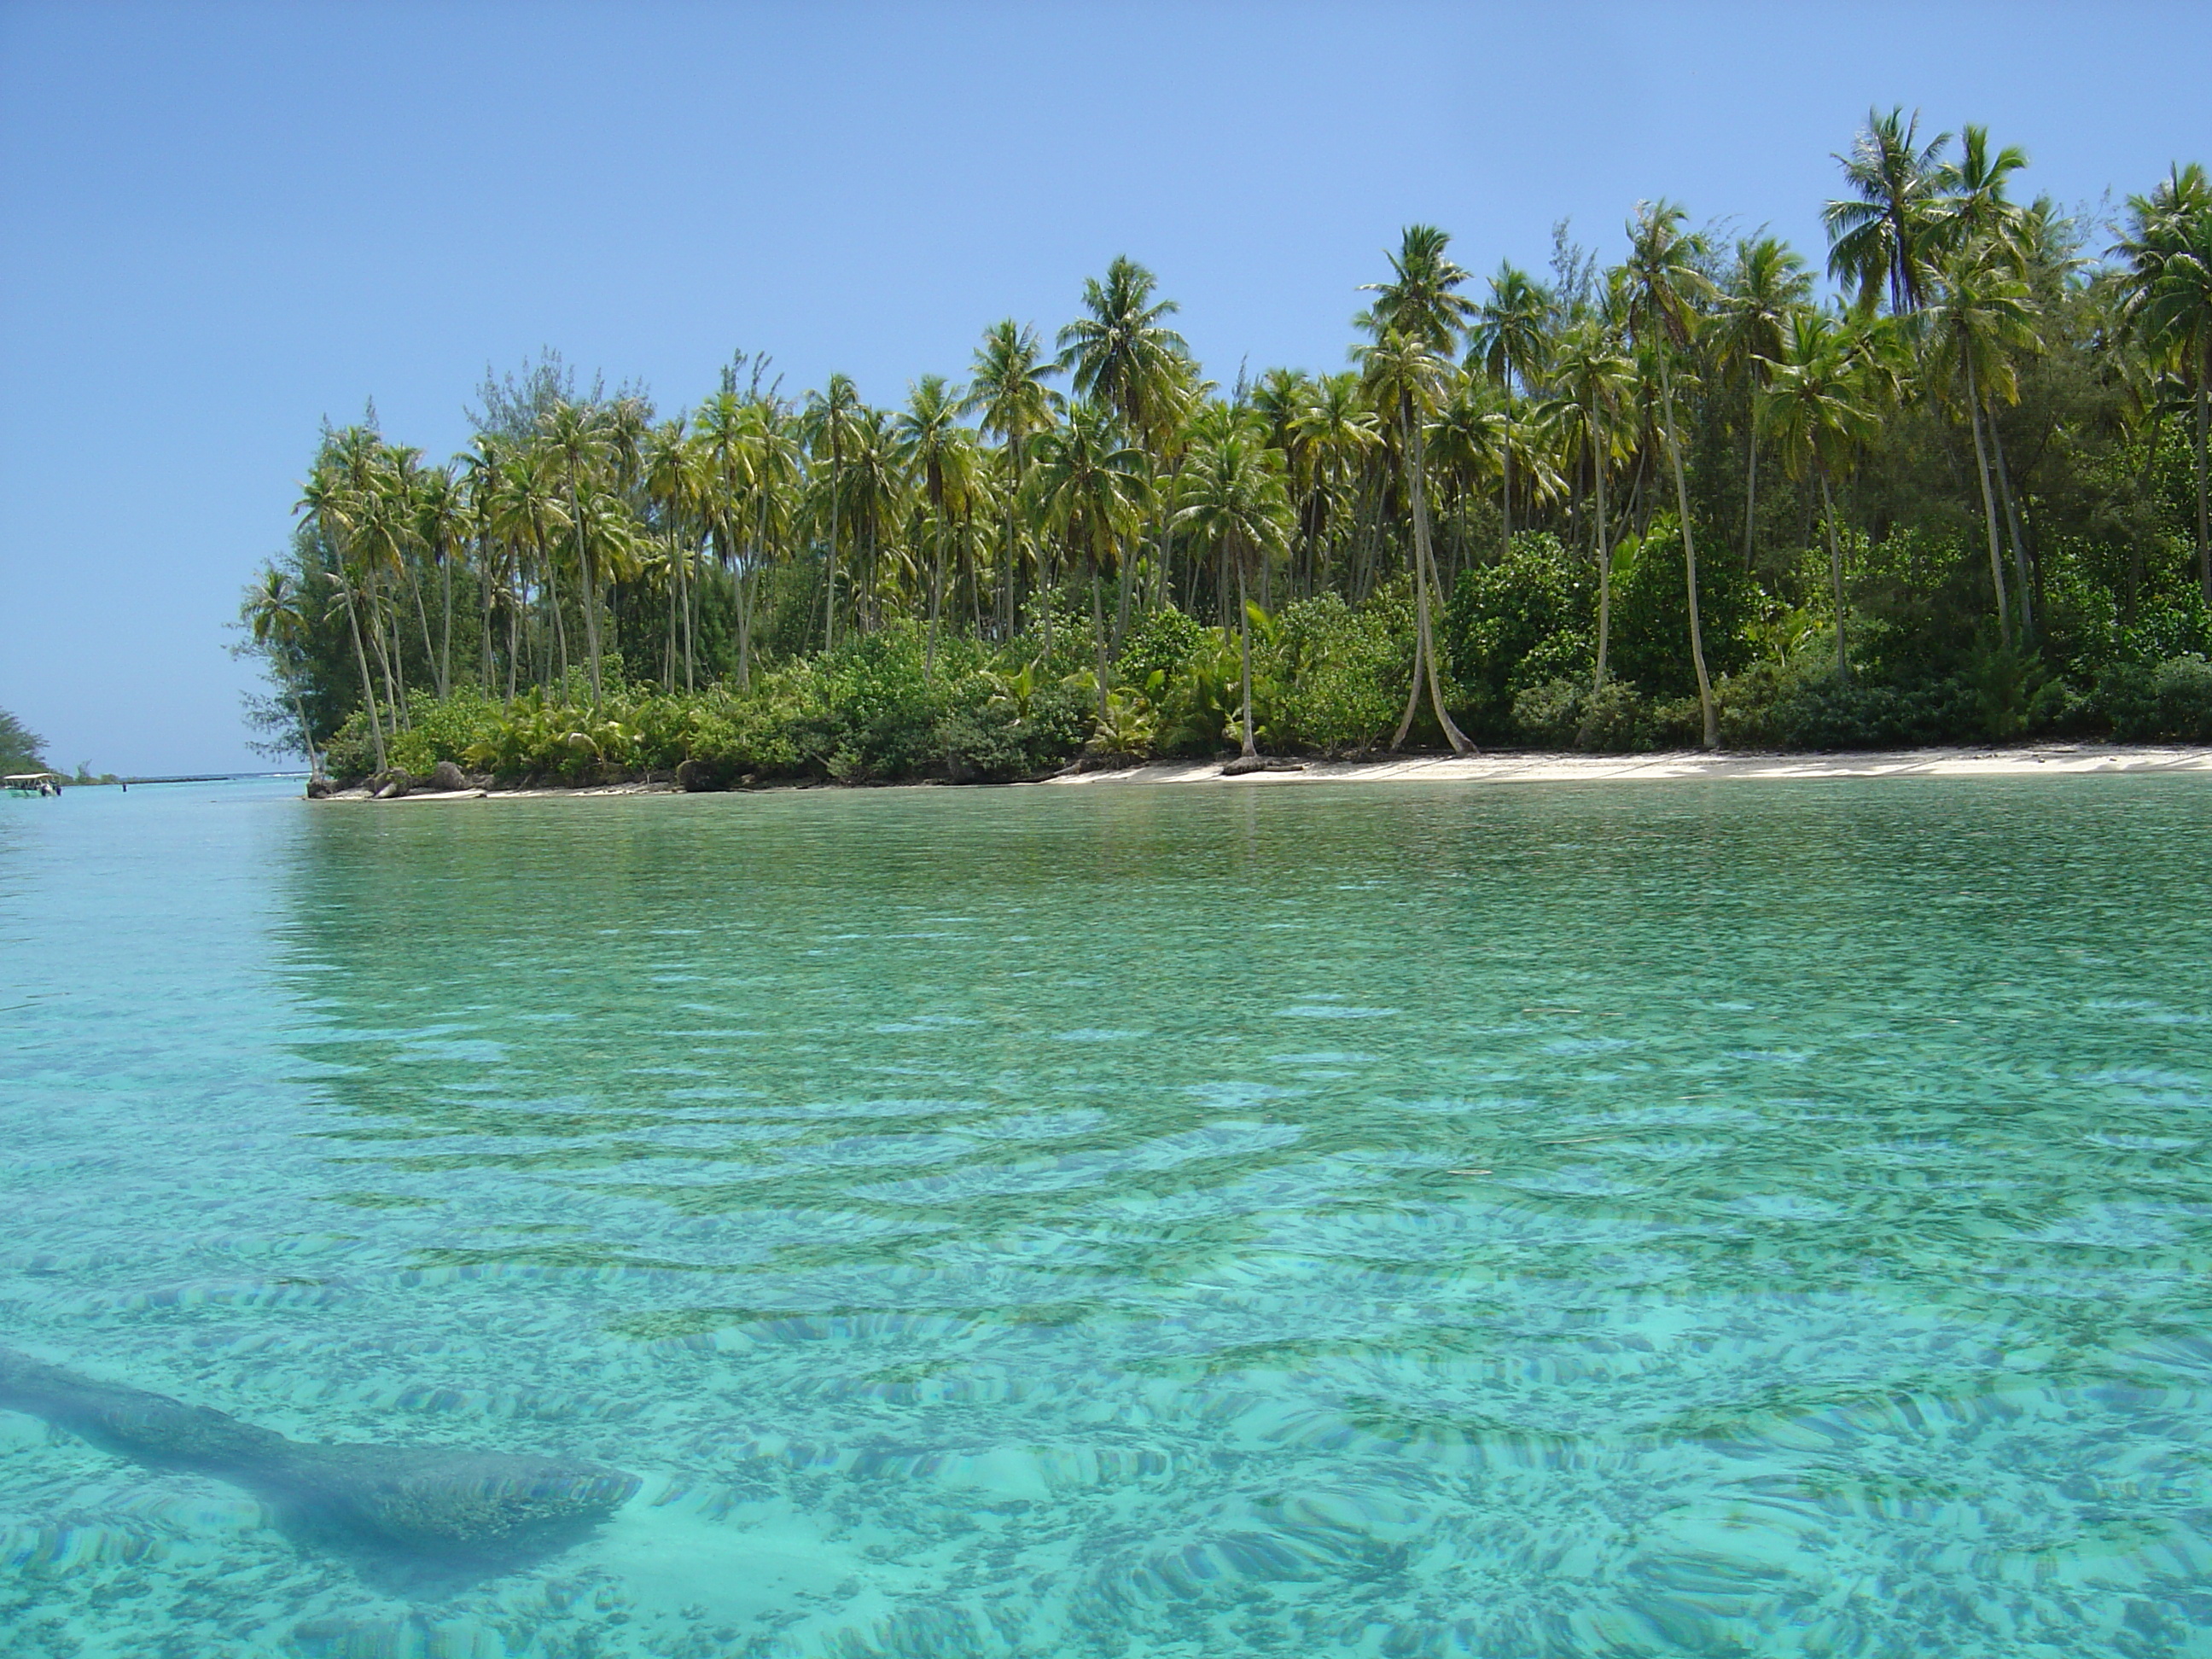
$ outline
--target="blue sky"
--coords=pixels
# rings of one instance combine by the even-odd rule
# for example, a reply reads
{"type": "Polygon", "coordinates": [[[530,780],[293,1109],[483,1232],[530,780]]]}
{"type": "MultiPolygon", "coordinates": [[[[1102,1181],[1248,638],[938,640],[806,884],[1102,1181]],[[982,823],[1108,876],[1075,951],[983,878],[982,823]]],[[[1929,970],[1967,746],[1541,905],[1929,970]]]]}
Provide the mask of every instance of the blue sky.
{"type": "Polygon", "coordinates": [[[351,419],[373,396],[388,434],[441,457],[465,441],[464,408],[484,373],[552,345],[581,369],[646,381],[665,410],[697,399],[734,348],[769,351],[793,390],[842,369],[881,403],[926,370],[960,374],[983,327],[1008,314],[1052,330],[1073,313],[1084,277],[1125,251],[1154,268],[1210,372],[1341,363],[1358,297],[1406,222],[1441,223],[1470,268],[1544,262],[1556,219],[1609,255],[1634,202],[1663,195],[1743,231],[1765,224],[1814,252],[1835,162],[1871,104],[1919,106],[1937,127],[1978,120],[2032,154],[2028,189],[2079,204],[2147,188],[2173,158],[2212,160],[2212,6],[947,5],[47,4],[0,3],[0,702],[48,738],[55,761],[140,773],[250,766],[224,626],[254,565],[280,546],[320,419],[351,419]]]}

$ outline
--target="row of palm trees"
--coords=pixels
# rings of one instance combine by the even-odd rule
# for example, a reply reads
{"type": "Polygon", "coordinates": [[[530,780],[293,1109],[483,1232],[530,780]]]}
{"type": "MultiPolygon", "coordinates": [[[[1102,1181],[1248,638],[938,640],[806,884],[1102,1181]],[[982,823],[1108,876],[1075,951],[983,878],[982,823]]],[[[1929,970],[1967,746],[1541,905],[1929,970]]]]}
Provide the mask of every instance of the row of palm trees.
{"type": "Polygon", "coordinates": [[[2193,409],[2197,562],[2212,605],[2204,473],[2212,371],[2212,193],[2201,167],[2180,167],[2130,208],[2110,265],[2087,270],[2068,220],[2008,194],[2025,158],[1976,128],[1923,139],[1916,117],[1875,115],[1843,161],[1846,191],[1826,210],[1836,299],[1818,304],[1808,262],[1765,234],[1724,247],[1665,201],[1638,207],[1622,263],[1600,274],[1569,260],[1552,286],[1508,264],[1480,291],[1434,227],[1410,226],[1361,313],[1348,371],[1272,371],[1224,392],[1195,362],[1151,272],[1125,257],[1085,283],[1080,315],[1052,340],[1009,319],[986,331],[963,386],[927,374],[897,410],[871,406],[842,374],[796,402],[733,380],[688,415],[659,420],[643,396],[551,398],[439,467],[365,425],[328,432],[301,495],[298,556],[248,596],[254,636],[272,647],[319,635],[342,641],[343,663],[292,650],[286,692],[306,733],[307,678],[344,673],[378,753],[424,690],[443,697],[465,677],[493,695],[580,672],[596,702],[617,618],[634,642],[648,612],[664,686],[751,678],[772,609],[777,650],[823,648],[903,617],[923,629],[932,671],[945,629],[1054,651],[1053,631],[1085,611],[1103,716],[1111,653],[1139,616],[1171,603],[1239,627],[1250,747],[1249,608],[1334,591],[1356,602],[1393,580],[1411,589],[1415,654],[1396,742],[1405,742],[1424,704],[1447,743],[1468,745],[1450,710],[1436,616],[1457,569],[1532,528],[1554,531],[1589,560],[1597,593],[1594,684],[1608,677],[1613,548],[1668,514],[1679,537],[1688,652],[1709,746],[1718,739],[1698,592],[1700,544],[1737,539],[1693,477],[1723,435],[1742,458],[1741,560],[1756,560],[1762,459],[1810,498],[1826,550],[1838,675],[1852,673],[1839,495],[1902,411],[1929,411],[1971,441],[1972,503],[1987,555],[1990,612],[2007,648],[2038,637],[2025,501],[1997,418],[2055,328],[2087,326],[2149,427],[2183,403],[2193,409]]]}

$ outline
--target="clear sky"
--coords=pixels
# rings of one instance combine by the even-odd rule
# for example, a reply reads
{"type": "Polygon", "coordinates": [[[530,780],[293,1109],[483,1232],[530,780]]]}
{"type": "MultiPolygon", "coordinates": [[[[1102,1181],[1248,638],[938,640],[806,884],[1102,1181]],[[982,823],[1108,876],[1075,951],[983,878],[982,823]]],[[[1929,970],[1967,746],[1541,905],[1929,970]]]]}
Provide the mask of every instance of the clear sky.
{"type": "Polygon", "coordinates": [[[387,434],[441,458],[466,439],[464,409],[483,375],[550,345],[586,372],[645,381],[665,410],[697,399],[736,347],[769,352],[793,392],[841,369],[884,404],[926,370],[960,375],[983,327],[1008,314],[1051,331],[1073,314],[1085,276],[1124,251],[1155,269],[1209,371],[1341,365],[1358,295],[1407,222],[1440,223],[1471,269],[1544,263],[1556,219],[1610,256],[1635,202],[1663,195],[1740,231],[1766,225],[1815,254],[1835,162],[1872,104],[1918,106],[1935,127],[1979,121],[2032,155],[2027,189],[2076,204],[2146,189],[2174,158],[2212,160],[2212,5],[2185,4],[1351,5],[497,4],[0,3],[0,703],[49,738],[54,761],[134,773],[250,767],[225,624],[253,567],[281,545],[320,420],[353,419],[373,396],[387,434]]]}

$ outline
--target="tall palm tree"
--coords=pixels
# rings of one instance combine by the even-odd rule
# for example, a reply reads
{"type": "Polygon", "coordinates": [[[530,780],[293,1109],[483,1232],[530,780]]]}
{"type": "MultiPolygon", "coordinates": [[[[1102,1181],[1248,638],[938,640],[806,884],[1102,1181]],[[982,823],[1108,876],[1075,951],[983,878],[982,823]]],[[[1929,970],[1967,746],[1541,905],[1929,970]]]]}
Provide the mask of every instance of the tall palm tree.
{"type": "Polygon", "coordinates": [[[547,410],[540,423],[540,440],[562,476],[566,495],[566,507],[582,597],[589,678],[594,709],[603,698],[599,597],[601,574],[593,564],[596,550],[587,532],[587,515],[583,505],[585,495],[598,486],[599,472],[611,459],[611,422],[607,410],[599,405],[563,400],[547,410]]]}
{"type": "Polygon", "coordinates": [[[668,638],[664,660],[664,687],[673,690],[677,659],[682,658],[686,691],[696,690],[696,654],[690,589],[698,544],[692,532],[703,519],[701,511],[708,484],[706,449],[687,434],[685,420],[679,416],[653,428],[644,440],[639,471],[647,497],[655,508],[665,543],[668,605],[668,638]]]}
{"type": "Polygon", "coordinates": [[[362,599],[350,574],[355,568],[352,547],[365,492],[349,486],[344,457],[335,444],[326,442],[294,509],[329,550],[333,564],[322,573],[344,605],[362,684],[362,698],[378,772],[387,768],[384,719],[377,702],[362,623],[362,599]]]}
{"type": "Polygon", "coordinates": [[[1477,309],[1469,337],[1468,368],[1480,368],[1501,391],[1504,433],[1501,447],[1501,555],[1510,553],[1512,532],[1512,473],[1516,383],[1526,389],[1542,364],[1547,346],[1552,295],[1524,271],[1505,261],[1491,281],[1490,297],[1477,309]]]}
{"type": "Polygon", "coordinates": [[[1466,753],[1473,747],[1444,708],[1431,627],[1430,585],[1435,576],[1423,466],[1424,428],[1462,329],[1475,313],[1474,303],[1457,291],[1469,274],[1449,257],[1449,235],[1434,227],[1415,224],[1403,230],[1399,251],[1389,256],[1393,276],[1388,283],[1364,285],[1376,299],[1355,321],[1372,336],[1370,343],[1354,349],[1376,406],[1395,413],[1413,523],[1417,651],[1408,705],[1391,747],[1401,747],[1411,726],[1425,666],[1432,708],[1454,752],[1466,753]]]}
{"type": "Polygon", "coordinates": [[[1449,234],[1434,227],[1417,223],[1404,229],[1399,251],[1388,256],[1394,272],[1390,282],[1362,285],[1361,291],[1376,295],[1368,311],[1354,321],[1376,338],[1393,329],[1406,339],[1440,356],[1453,356],[1461,333],[1475,313],[1475,304],[1456,290],[1469,280],[1469,274],[1449,256],[1449,234]]]}
{"type": "Polygon", "coordinates": [[[897,418],[896,434],[902,463],[917,480],[929,510],[928,606],[924,669],[926,681],[933,676],[944,587],[945,542],[956,516],[967,511],[976,460],[971,433],[959,422],[963,391],[950,385],[942,375],[927,374],[912,387],[907,409],[897,418]]]}
{"type": "Polygon", "coordinates": [[[1952,136],[1942,132],[1924,144],[1919,140],[1917,112],[1908,119],[1900,106],[1885,117],[1871,111],[1849,155],[1837,156],[1854,197],[1828,202],[1822,216],[1830,238],[1829,274],[1856,289],[1861,306],[1871,307],[1886,287],[1893,315],[1917,309],[1926,296],[1929,270],[1940,246],[1947,171],[1941,157],[1952,136]]]}
{"type": "Polygon", "coordinates": [[[1601,317],[1590,317],[1568,328],[1555,346],[1552,371],[1562,397],[1571,406],[1589,458],[1594,496],[1594,554],[1598,585],[1598,634],[1592,690],[1604,686],[1608,667],[1612,550],[1607,520],[1606,485],[1618,440],[1620,418],[1636,387],[1634,370],[1613,327],[1601,317]]]}
{"type": "MultiPolygon", "coordinates": [[[[1720,360],[1743,382],[1748,404],[1754,405],[1765,382],[1766,366],[1778,357],[1791,313],[1810,300],[1812,278],[1803,259],[1778,238],[1759,236],[1738,243],[1736,264],[1721,300],[1720,360]]],[[[1747,473],[1743,555],[1746,570],[1753,568],[1759,428],[1755,415],[1746,420],[1747,473]]]]}
{"type": "Polygon", "coordinates": [[[1674,398],[1674,362],[1678,354],[1686,352],[1700,326],[1700,307],[1711,297],[1714,287],[1700,266],[1710,250],[1702,236],[1683,229],[1686,215],[1680,207],[1664,202],[1641,204],[1630,227],[1631,254],[1622,270],[1628,325],[1638,343],[1656,356],[1661,396],[1662,434],[1672,468],[1684,555],[1692,658],[1699,694],[1705,748],[1718,748],[1717,711],[1703,648],[1695,544],[1674,398]]]}
{"type": "Polygon", "coordinates": [[[2203,602],[2212,608],[2212,509],[2208,509],[2208,453],[2212,453],[2212,184],[2200,163],[2172,167],[2168,178],[2148,196],[2130,198],[2128,234],[2113,250],[2125,260],[2124,319],[2130,334],[2179,371],[2190,388],[2195,418],[2194,471],[2197,549],[2203,602]]]}
{"type": "Polygon", "coordinates": [[[819,480],[819,500],[827,514],[828,532],[824,609],[824,650],[834,649],[836,586],[840,551],[841,511],[846,492],[844,473],[846,459],[857,449],[865,412],[854,382],[844,374],[833,373],[822,392],[810,393],[804,419],[810,447],[816,464],[828,463],[819,480]]]}
{"type": "Polygon", "coordinates": [[[1756,405],[1755,419],[1780,450],[1791,477],[1812,472],[1819,486],[1831,562],[1838,678],[1848,684],[1850,678],[1843,565],[1831,485],[1832,476],[1854,450],[1870,441],[1878,426],[1869,370],[1844,330],[1817,312],[1803,308],[1793,314],[1756,405]]]}
{"type": "Polygon", "coordinates": [[[313,775],[321,776],[323,767],[305,711],[294,655],[295,647],[307,629],[308,599],[291,575],[272,565],[265,568],[247,590],[240,611],[254,642],[261,647],[295,713],[298,738],[313,775]]]}
{"type": "Polygon", "coordinates": [[[1252,560],[1277,556],[1285,549],[1290,508],[1282,476],[1280,454],[1241,423],[1230,422],[1194,448],[1182,479],[1176,519],[1201,542],[1213,547],[1235,570],[1241,672],[1241,755],[1256,757],[1257,749],[1252,706],[1248,566],[1252,560]]]}
{"type": "Polygon", "coordinates": [[[1034,435],[1051,425],[1054,416],[1053,395],[1043,382],[1060,369],[1044,358],[1042,340],[1034,329],[1006,319],[990,327],[975,356],[969,391],[963,406],[964,412],[978,414],[984,431],[998,435],[1005,448],[1012,478],[1005,502],[1005,626],[1010,637],[1016,626],[1017,512],[1026,479],[1029,443],[1034,435]]]}
{"type": "Polygon", "coordinates": [[[454,558],[467,533],[466,497],[455,471],[450,466],[422,469],[414,478],[416,543],[434,565],[439,579],[441,621],[438,643],[431,659],[437,694],[441,699],[450,695],[453,617],[453,568],[454,558]]]}
{"type": "MultiPolygon", "coordinates": [[[[1972,430],[2002,644],[2011,647],[2013,608],[2006,592],[1992,467],[1985,433],[1989,399],[2017,398],[2017,379],[2008,354],[2034,349],[2033,307],[2027,287],[2014,272],[2002,248],[1984,242],[1960,249],[1942,266],[1929,316],[1928,337],[1934,382],[1957,381],[1962,387],[1972,430]]],[[[2032,615],[2024,587],[2018,598],[2024,623],[2032,633],[2032,615]]]]}
{"type": "Polygon", "coordinates": [[[1354,370],[1323,376],[1313,384],[1310,398],[1294,417],[1294,430],[1305,462],[1305,480],[1313,495],[1300,508],[1300,522],[1309,524],[1321,563],[1312,578],[1322,586],[1328,585],[1327,550],[1345,504],[1349,503],[1368,459],[1382,441],[1376,413],[1366,404],[1360,377],[1354,370]]]}
{"type": "Polygon", "coordinates": [[[1393,326],[1385,326],[1375,340],[1358,349],[1372,401],[1395,411],[1413,521],[1416,627],[1416,651],[1407,704],[1391,744],[1394,751],[1401,746],[1409,732],[1425,679],[1438,724],[1455,753],[1465,754],[1474,747],[1445,708],[1431,622],[1431,585],[1436,580],[1425,483],[1425,425],[1451,369],[1448,359],[1393,326]]]}
{"type": "Polygon", "coordinates": [[[1107,712],[1107,646],[1101,588],[1105,568],[1121,563],[1123,541],[1135,532],[1147,492],[1142,453],[1127,441],[1113,412],[1086,398],[1070,404],[1067,421],[1040,439],[1035,485],[1038,504],[1048,526],[1087,569],[1091,598],[1097,698],[1102,721],[1107,712]]]}

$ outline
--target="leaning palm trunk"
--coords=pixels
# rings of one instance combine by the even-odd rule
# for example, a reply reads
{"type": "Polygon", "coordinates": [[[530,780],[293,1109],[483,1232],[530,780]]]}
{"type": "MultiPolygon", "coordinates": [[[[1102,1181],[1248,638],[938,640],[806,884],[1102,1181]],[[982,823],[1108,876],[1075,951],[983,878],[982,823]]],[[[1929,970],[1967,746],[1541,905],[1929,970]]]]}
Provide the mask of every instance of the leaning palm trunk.
{"type": "Polygon", "coordinates": [[[1249,642],[1249,613],[1246,599],[1244,563],[1240,545],[1233,554],[1236,568],[1241,672],[1241,756],[1254,758],[1257,754],[1252,707],[1252,684],[1249,642]]]}
{"type": "Polygon", "coordinates": [[[2208,425],[2212,425],[2212,342],[2208,342],[2198,372],[2196,405],[2197,442],[2194,465],[2197,506],[2197,532],[2201,586],[2205,605],[2212,608],[2212,514],[2208,514],[2208,425]]]}
{"type": "Polygon", "coordinates": [[[353,642],[362,679],[365,708],[368,714],[377,769],[381,772],[386,769],[385,739],[353,589],[349,584],[346,590],[346,608],[353,642]]]}
{"type": "MultiPolygon", "coordinates": [[[[1512,533],[1512,466],[1515,430],[1510,383],[1506,392],[1501,476],[1501,558],[1510,558],[1512,533]]],[[[1458,555],[1454,553],[1455,566],[1458,555]]]]}
{"type": "Polygon", "coordinates": [[[2013,561],[2016,599],[2025,641],[2033,647],[2037,632],[2029,561],[2027,555],[2017,497],[2010,484],[2002,437],[1992,409],[1984,412],[1994,467],[1997,494],[2002,504],[2013,561]]]}
{"type": "Polygon", "coordinates": [[[1423,441],[1411,413],[1410,400],[1401,399],[1401,423],[1405,442],[1413,528],[1417,624],[1414,671],[1407,708],[1390,746],[1393,752],[1403,746],[1416,712],[1424,680],[1424,669],[1434,714],[1455,754],[1467,754],[1473,746],[1449,714],[1442,694],[1431,623],[1429,588],[1433,566],[1425,486],[1423,441]]]}
{"type": "Polygon", "coordinates": [[[1671,393],[1671,378],[1662,354],[1661,365],[1665,440],[1672,465],[1684,553],[1692,658],[1699,692],[1704,747],[1712,750],[1719,746],[1716,708],[1703,649],[1694,539],[1686,492],[1686,475],[1675,423],[1671,393]]]}
{"type": "Polygon", "coordinates": [[[1754,541],[1758,450],[1757,428],[1753,422],[1747,447],[1747,490],[1744,537],[1744,567],[1747,572],[1753,570],[1755,562],[1754,541]]]}
{"type": "Polygon", "coordinates": [[[1607,673],[1610,623],[1610,579],[1612,561],[1607,526],[1605,489],[1607,471],[1601,433],[1594,420],[1591,428],[1595,508],[1595,555],[1597,568],[1599,606],[1597,647],[1593,684],[1593,693],[1605,685],[1607,673]]]}
{"type": "Polygon", "coordinates": [[[1103,725],[1108,714],[1108,654],[1102,594],[1103,577],[1094,559],[1091,587],[1098,715],[1103,725]]]}
{"type": "Polygon", "coordinates": [[[1817,467],[1828,544],[1831,555],[1832,579],[1837,640],[1838,678],[1848,684],[1851,678],[1846,640],[1846,608],[1842,561],[1828,477],[1825,467],[1817,467]]]}
{"type": "Polygon", "coordinates": [[[1984,503],[1988,550],[2002,644],[2008,651],[2012,643],[2011,617],[2004,579],[1996,507],[1991,488],[1989,461],[1983,431],[1978,382],[1970,356],[1966,362],[1967,391],[1971,426],[1977,461],[1977,475],[1984,503]]]}

